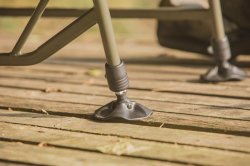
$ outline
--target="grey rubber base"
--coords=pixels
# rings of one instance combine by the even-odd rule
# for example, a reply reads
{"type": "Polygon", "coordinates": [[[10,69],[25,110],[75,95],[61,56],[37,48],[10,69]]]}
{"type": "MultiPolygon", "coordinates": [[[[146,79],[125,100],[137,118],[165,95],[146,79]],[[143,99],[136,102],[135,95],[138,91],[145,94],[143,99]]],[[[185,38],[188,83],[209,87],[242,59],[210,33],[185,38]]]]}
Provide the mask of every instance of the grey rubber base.
{"type": "Polygon", "coordinates": [[[133,120],[140,120],[149,117],[152,113],[152,111],[144,106],[140,104],[133,101],[127,100],[128,101],[123,101],[121,102],[117,101],[113,101],[107,104],[95,111],[94,117],[99,120],[105,120],[116,119],[118,118],[132,121],[133,120]]]}
{"type": "Polygon", "coordinates": [[[236,66],[232,65],[229,65],[231,66],[223,70],[223,72],[219,72],[219,67],[217,66],[211,69],[205,74],[201,76],[201,81],[204,82],[217,82],[234,81],[239,81],[244,80],[247,76],[247,74],[242,70],[236,66]]]}

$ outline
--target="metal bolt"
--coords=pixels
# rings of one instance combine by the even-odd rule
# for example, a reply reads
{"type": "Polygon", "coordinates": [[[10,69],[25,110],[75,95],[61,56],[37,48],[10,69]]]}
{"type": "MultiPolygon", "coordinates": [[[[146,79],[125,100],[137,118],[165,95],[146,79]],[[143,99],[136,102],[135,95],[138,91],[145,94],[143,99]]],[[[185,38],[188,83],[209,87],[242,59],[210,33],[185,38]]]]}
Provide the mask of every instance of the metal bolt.
{"type": "Polygon", "coordinates": [[[128,109],[132,109],[132,103],[128,103],[127,106],[128,109]]]}

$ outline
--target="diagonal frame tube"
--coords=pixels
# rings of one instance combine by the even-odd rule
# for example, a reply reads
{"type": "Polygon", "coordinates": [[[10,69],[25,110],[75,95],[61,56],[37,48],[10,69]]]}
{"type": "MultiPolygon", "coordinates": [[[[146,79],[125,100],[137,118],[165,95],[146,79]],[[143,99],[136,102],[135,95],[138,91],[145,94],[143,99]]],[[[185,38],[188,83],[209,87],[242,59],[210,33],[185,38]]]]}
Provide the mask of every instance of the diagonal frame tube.
{"type": "Polygon", "coordinates": [[[35,9],[31,17],[21,35],[13,49],[12,52],[11,56],[17,56],[21,54],[21,52],[20,52],[22,48],[26,42],[32,31],[39,19],[43,13],[49,1],[50,0],[40,0],[40,1],[38,5],[35,9]]]}
{"type": "MultiPolygon", "coordinates": [[[[152,8],[143,9],[139,8],[131,9],[116,8],[110,9],[110,13],[112,17],[112,19],[116,18],[123,19],[148,19],[171,20],[190,20],[205,19],[209,19],[210,17],[210,11],[207,9],[202,9],[195,7],[161,7],[163,8],[150,9],[152,8]]],[[[70,17],[78,17],[84,12],[82,11],[86,11],[89,9],[77,9],[69,8],[65,9],[57,8],[47,8],[45,12],[43,13],[42,17],[57,17],[61,18],[70,17]]],[[[34,9],[32,8],[20,8],[4,7],[0,7],[0,16],[19,17],[30,16],[32,13],[34,9]]]]}
{"type": "Polygon", "coordinates": [[[5,66],[24,66],[33,65],[38,63],[46,59],[55,53],[75,39],[93,26],[97,23],[97,16],[96,11],[92,8],[74,21],[54,36],[35,50],[32,52],[28,53],[18,56],[11,56],[10,57],[11,53],[6,53],[0,54],[0,65],[5,66]]]}

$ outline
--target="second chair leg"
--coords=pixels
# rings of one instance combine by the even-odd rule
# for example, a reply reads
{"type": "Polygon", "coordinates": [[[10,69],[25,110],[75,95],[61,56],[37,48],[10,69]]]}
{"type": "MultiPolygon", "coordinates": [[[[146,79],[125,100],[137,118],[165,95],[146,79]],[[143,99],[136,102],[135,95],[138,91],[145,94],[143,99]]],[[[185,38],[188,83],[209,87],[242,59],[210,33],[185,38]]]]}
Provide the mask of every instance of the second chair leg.
{"type": "Polygon", "coordinates": [[[106,76],[110,90],[116,93],[117,99],[116,101],[113,101],[96,110],[95,114],[95,118],[105,120],[116,118],[120,118],[128,120],[136,120],[146,118],[152,114],[151,110],[136,102],[132,101],[127,98],[126,91],[129,85],[128,77],[126,71],[124,63],[120,59],[117,48],[113,29],[109,9],[106,0],[93,0],[95,9],[97,14],[98,23],[102,38],[102,40],[106,56],[107,62],[105,66],[106,72],[106,76]]]}
{"type": "Polygon", "coordinates": [[[237,67],[231,64],[229,61],[231,57],[231,51],[229,42],[227,37],[225,34],[224,26],[223,21],[223,16],[222,16],[220,0],[209,0],[211,14],[212,16],[213,34],[212,41],[212,45],[213,49],[214,57],[216,63],[216,67],[215,67],[210,70],[204,75],[201,76],[201,80],[207,82],[218,82],[236,80],[242,80],[246,78],[246,73],[237,67]]]}

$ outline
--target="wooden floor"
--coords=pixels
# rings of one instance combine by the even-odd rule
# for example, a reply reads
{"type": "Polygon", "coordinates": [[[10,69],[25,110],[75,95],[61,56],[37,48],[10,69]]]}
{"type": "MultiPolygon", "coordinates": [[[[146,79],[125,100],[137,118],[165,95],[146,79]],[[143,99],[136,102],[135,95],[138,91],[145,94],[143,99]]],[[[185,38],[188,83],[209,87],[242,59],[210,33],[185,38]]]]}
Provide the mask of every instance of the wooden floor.
{"type": "MultiPolygon", "coordinates": [[[[31,67],[0,67],[0,165],[98,165],[102,166],[131,165],[154,165],[161,166],[172,165],[249,166],[250,159],[250,80],[216,84],[203,84],[198,82],[199,75],[205,73],[212,63],[209,59],[198,55],[160,48],[149,43],[129,44],[125,42],[120,47],[121,54],[126,63],[130,80],[130,89],[128,93],[129,97],[141,103],[154,110],[154,114],[149,118],[143,121],[129,122],[97,122],[92,119],[92,115],[95,110],[115,98],[113,93],[108,90],[103,70],[105,60],[100,44],[96,47],[90,44],[82,47],[80,44],[73,49],[69,49],[56,55],[42,63],[31,67]]],[[[250,62],[248,57],[241,57],[246,60],[238,64],[250,73],[250,62]]]]}

